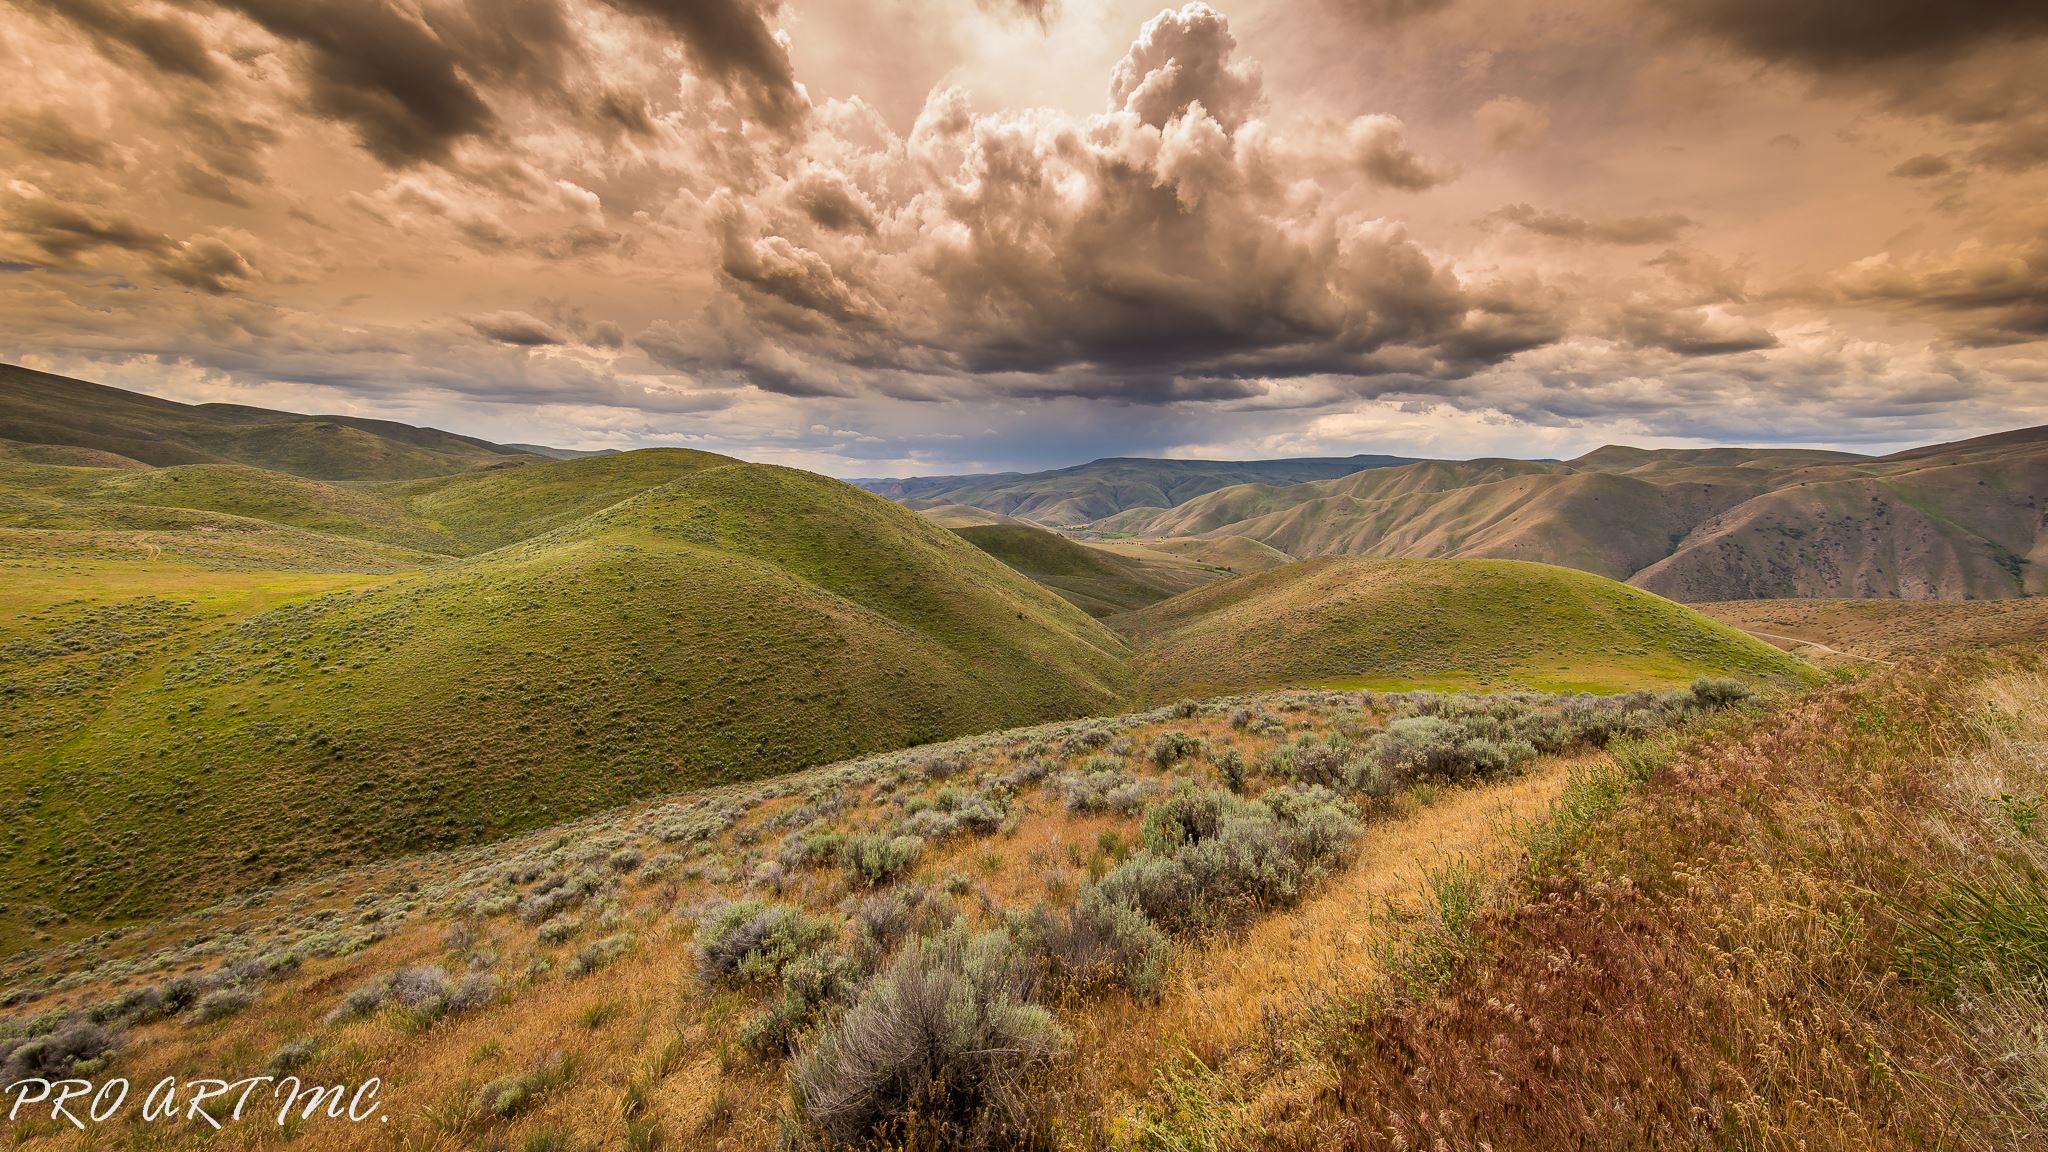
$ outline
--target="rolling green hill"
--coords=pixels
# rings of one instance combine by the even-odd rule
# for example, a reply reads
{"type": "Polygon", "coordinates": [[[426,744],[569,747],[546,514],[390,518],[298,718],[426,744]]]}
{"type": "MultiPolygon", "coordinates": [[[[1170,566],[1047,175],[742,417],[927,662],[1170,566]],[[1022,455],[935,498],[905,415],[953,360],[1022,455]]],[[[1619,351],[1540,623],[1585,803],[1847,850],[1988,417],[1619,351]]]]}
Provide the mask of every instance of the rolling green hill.
{"type": "Polygon", "coordinates": [[[884,500],[812,474],[691,455],[681,477],[509,548],[310,599],[291,599],[253,614],[216,618],[170,566],[153,585],[96,601],[48,599],[33,629],[0,652],[9,692],[37,692],[41,724],[0,753],[0,790],[20,839],[0,850],[0,881],[11,911],[42,904],[83,919],[140,917],[244,885],[415,849],[485,839],[637,797],[771,774],[844,756],[1027,722],[1110,710],[1129,694],[1123,642],[1073,607],[951,534],[884,500]]]}
{"type": "Polygon", "coordinates": [[[1407,458],[1363,455],[1343,458],[1302,458],[1261,461],[1224,461],[1109,458],[1058,470],[1037,473],[857,480],[853,483],[916,509],[957,503],[1050,525],[1073,525],[1096,521],[1136,508],[1164,509],[1213,490],[1246,483],[1292,483],[1346,475],[1363,470],[1408,463],[1407,458]]]}
{"type": "Polygon", "coordinates": [[[952,529],[975,526],[1002,525],[1027,525],[1031,522],[963,504],[947,504],[918,509],[920,513],[940,526],[952,529]]]}
{"type": "Polygon", "coordinates": [[[75,526],[168,514],[145,511],[180,509],[211,512],[403,548],[443,557],[472,555],[528,538],[705,467],[732,463],[730,458],[690,450],[662,448],[552,460],[519,456],[482,469],[415,480],[374,483],[321,481],[244,465],[204,464],[149,468],[67,467],[0,460],[0,523],[48,527],[75,526]]]}
{"type": "Polygon", "coordinates": [[[1810,674],[1801,661],[1672,601],[1610,580],[1567,568],[1513,561],[1324,558],[1228,580],[1120,618],[1117,626],[1133,640],[1141,699],[1153,702],[1289,685],[1391,688],[1521,684],[1556,690],[1611,691],[1658,683],[1681,683],[1703,672],[1759,680],[1796,680],[1810,674]]]}
{"type": "Polygon", "coordinates": [[[445,557],[422,549],[443,547],[438,534],[411,522],[387,502],[349,489],[242,466],[202,465],[158,469],[38,464],[0,457],[0,562],[23,572],[69,571],[78,578],[72,594],[94,598],[103,566],[137,560],[215,571],[393,572],[435,562],[445,557]]]}
{"type": "Polygon", "coordinates": [[[323,480],[384,480],[439,475],[523,457],[518,450],[469,437],[387,421],[343,416],[310,416],[235,405],[188,405],[9,365],[0,365],[0,441],[94,450],[150,465],[237,463],[323,480]]]}
{"type": "Polygon", "coordinates": [[[1089,539],[1092,545],[1101,549],[1137,558],[1161,558],[1199,565],[1229,575],[1239,575],[1262,571],[1294,562],[1294,558],[1264,543],[1242,536],[1209,537],[1138,538],[1118,537],[1089,539]]]}
{"type": "Polygon", "coordinates": [[[1049,588],[1094,617],[1104,617],[1146,606],[1223,576],[1223,572],[1163,555],[1155,559],[1122,555],[1069,539],[1054,532],[1027,524],[970,525],[953,529],[961,537],[1022,574],[1049,588]]]}
{"type": "Polygon", "coordinates": [[[201,464],[132,471],[101,472],[80,476],[54,493],[81,505],[180,508],[213,512],[439,554],[455,552],[454,541],[435,525],[408,514],[405,509],[371,491],[243,465],[201,464]]]}
{"type": "Polygon", "coordinates": [[[730,458],[687,449],[655,448],[496,467],[453,475],[376,486],[375,493],[447,536],[452,554],[467,555],[500,547],[566,524],[636,494],[704,469],[734,463],[730,458]]]}

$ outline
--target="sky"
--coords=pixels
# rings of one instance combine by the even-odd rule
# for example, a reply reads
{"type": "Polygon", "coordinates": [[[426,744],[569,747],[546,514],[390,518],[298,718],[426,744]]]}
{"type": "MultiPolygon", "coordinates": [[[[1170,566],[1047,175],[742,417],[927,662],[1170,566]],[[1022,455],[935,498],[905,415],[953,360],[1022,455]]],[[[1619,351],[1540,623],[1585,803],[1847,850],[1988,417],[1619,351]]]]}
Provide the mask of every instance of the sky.
{"type": "Polygon", "coordinates": [[[391,418],[502,440],[587,448],[682,445],[851,477],[1031,470],[1113,455],[1237,458],[1351,454],[1568,457],[1601,445],[1812,445],[1876,452],[2048,421],[2048,5],[2031,0],[1226,0],[1174,7],[1114,0],[13,0],[1,10],[0,359],[167,397],[391,418]]]}

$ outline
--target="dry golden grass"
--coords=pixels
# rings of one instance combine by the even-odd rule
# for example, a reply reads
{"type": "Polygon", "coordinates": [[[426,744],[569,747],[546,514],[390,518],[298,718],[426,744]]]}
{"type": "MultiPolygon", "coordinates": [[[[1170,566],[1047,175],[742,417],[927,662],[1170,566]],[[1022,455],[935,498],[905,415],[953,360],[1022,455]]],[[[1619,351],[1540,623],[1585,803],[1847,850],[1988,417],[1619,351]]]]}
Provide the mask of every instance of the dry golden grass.
{"type": "MultiPolygon", "coordinates": [[[[723,1060],[720,1048],[734,1013],[751,1005],[701,984],[686,929],[653,925],[630,955],[604,969],[413,1031],[379,1014],[334,1026],[323,1039],[315,1079],[323,1083],[381,1077],[389,1123],[368,1126],[323,1122],[283,1130],[271,1123],[277,1104],[259,1090],[249,1112],[270,1114],[261,1122],[242,1121],[216,1134],[196,1123],[153,1132],[149,1147],[222,1146],[342,1151],[365,1148],[458,1149],[517,1147],[532,1133],[567,1132],[580,1144],[619,1146],[626,1133],[623,1093],[636,1079],[648,1086],[646,1109],[674,1147],[759,1148],[773,1144],[781,1091],[780,1069],[723,1060]],[[481,1124],[471,1114],[471,1103],[484,1083],[557,1052],[569,1055],[575,1074],[527,1113],[506,1124],[481,1124]],[[665,1051],[670,1054],[666,1073],[650,1075],[665,1051]],[[723,1112],[716,1132],[707,1130],[715,1111],[723,1112]]],[[[422,925],[228,1020],[196,1030],[172,1023],[134,1042],[119,1071],[143,1087],[165,1076],[252,1075],[276,1046],[303,1032],[347,989],[398,964],[439,961],[439,926],[422,925]]],[[[23,1149],[79,1147],[78,1132],[42,1122],[9,1133],[23,1149]]]]}
{"type": "Polygon", "coordinates": [[[1778,1149],[2037,1148],[2048,1138],[2048,1009],[2039,986],[2008,967],[2041,932],[2043,846],[2039,826],[2009,817],[2013,802],[2040,802],[2048,785],[2048,682],[2038,662],[2020,657],[1880,675],[1681,756],[1610,817],[1579,830],[1572,853],[1506,892],[1459,956],[1421,985],[1385,985],[1361,1001],[1324,1004],[1302,1066],[1193,1088],[1163,1071],[1150,1117],[1177,1138],[1198,1136],[1211,1147],[1537,1149],[1705,1146],[1778,1149]],[[1965,963],[1932,972],[1912,960],[1928,931],[1965,963]],[[1997,931],[2008,932],[2006,962],[1979,964],[1997,931]],[[2000,896],[1992,913],[1952,897],[1971,889],[2000,896]]]}
{"type": "MultiPolygon", "coordinates": [[[[285,1129],[248,1119],[216,1134],[203,1126],[107,1127],[97,1139],[153,1148],[436,1149],[577,1147],[767,1148],[778,1142],[787,1106],[783,1062],[751,1056],[739,1041],[741,1027],[769,1004],[773,988],[713,986],[702,976],[689,912],[715,893],[747,894],[752,863],[775,858],[782,833],[824,794],[843,802],[823,825],[845,831],[886,829],[903,797],[994,778],[1036,760],[1059,772],[1108,753],[1160,789],[1176,778],[1218,785],[1223,752],[1238,751],[1251,765],[1282,740],[1382,720],[1385,704],[1352,694],[1306,693],[1256,704],[1288,722],[1286,733],[1232,725],[1227,707],[1187,716],[1160,715],[1112,729],[1116,740],[1061,751],[1028,734],[1001,738],[972,754],[973,763],[929,778],[917,760],[904,769],[727,791],[746,811],[715,837],[689,849],[690,868],[657,877],[633,871],[584,911],[590,921],[553,944],[513,914],[412,914],[382,939],[346,956],[308,960],[294,973],[265,985],[257,1004],[218,1023],[194,1024],[190,1014],[132,1028],[111,1070],[145,1086],[166,1075],[255,1076],[278,1047],[309,1035],[319,1043],[302,1074],[321,1084],[382,1077],[388,1122],[365,1126],[320,1122],[285,1129]],[[352,989],[402,967],[440,965],[459,976],[472,945],[450,946],[450,919],[482,932],[506,991],[489,1005],[418,1027],[393,1007],[332,1025],[321,1021],[352,989]],[[563,1080],[510,1119],[481,1115],[474,1102],[485,1083],[529,1069],[556,1052],[572,1061],[563,1080]],[[634,936],[626,955],[583,976],[566,967],[580,947],[619,931],[634,936]],[[1169,729],[1208,741],[1210,753],[1162,769],[1150,758],[1154,737],[1169,729]]],[[[1077,1149],[1121,1145],[1148,1123],[1164,1088],[1192,1060],[1243,1087],[1246,1116],[1282,1118],[1314,1109],[1339,1083],[1340,1068],[1315,1057],[1318,1016],[1371,993],[1383,951],[1427,903],[1426,878],[1446,861],[1504,874],[1518,868],[1519,830],[1548,810],[1573,770],[1607,762],[1603,753],[1540,760],[1495,784],[1418,789],[1373,802],[1353,860],[1292,908],[1253,920],[1239,934],[1181,941],[1158,1002],[1140,1002],[1119,991],[1055,1007],[1073,1042],[1036,1087],[1048,1139],[1077,1149]]],[[[938,841],[925,852],[911,880],[934,889],[963,876],[953,908],[982,925],[1045,900],[1056,905],[1138,845],[1138,816],[1073,812],[1053,788],[1027,784],[1012,799],[1006,832],[938,841]]],[[[489,879],[511,859],[573,860],[585,841],[669,851],[646,837],[654,807],[641,806],[502,845],[494,861],[476,850],[385,865],[287,891],[238,913],[244,933],[259,933],[267,917],[304,916],[310,907],[350,913],[407,889],[433,896],[420,911],[458,907],[465,892],[511,891],[489,879]],[[452,880],[488,864],[482,879],[452,880]]],[[[774,895],[821,915],[866,890],[830,865],[791,868],[774,895]]],[[[27,1149],[75,1148],[94,1143],[44,1119],[11,1125],[8,1136],[27,1149]]],[[[175,941],[161,933],[115,945],[128,956],[175,941]]],[[[96,989],[83,985],[60,1002],[88,1003],[96,989]]]]}
{"type": "Polygon", "coordinates": [[[2048,597],[2021,599],[1962,601],[1928,601],[1885,599],[1777,599],[1730,601],[1690,605],[1703,613],[1811,658],[1827,656],[1811,648],[1816,644],[1856,659],[1887,661],[2030,642],[2048,635],[2048,597]]]}
{"type": "Polygon", "coordinates": [[[1157,1006],[1123,1000],[1095,1006],[1076,1022],[1078,1063],[1084,1079],[1124,1098],[1121,1112],[1141,1097],[1160,1061],[1185,1050],[1213,1068],[1226,1068],[1246,1058],[1258,1059],[1277,1025],[1314,999],[1358,993],[1374,979],[1376,950],[1388,932],[1390,911],[1420,903],[1428,870],[1456,860],[1497,868],[1515,851],[1514,827],[1540,817],[1558,793],[1574,760],[1556,759],[1508,782],[1447,791],[1430,804],[1407,804],[1405,814],[1372,823],[1360,840],[1357,859],[1299,907],[1258,920],[1243,933],[1195,943],[1178,958],[1157,1006]]]}

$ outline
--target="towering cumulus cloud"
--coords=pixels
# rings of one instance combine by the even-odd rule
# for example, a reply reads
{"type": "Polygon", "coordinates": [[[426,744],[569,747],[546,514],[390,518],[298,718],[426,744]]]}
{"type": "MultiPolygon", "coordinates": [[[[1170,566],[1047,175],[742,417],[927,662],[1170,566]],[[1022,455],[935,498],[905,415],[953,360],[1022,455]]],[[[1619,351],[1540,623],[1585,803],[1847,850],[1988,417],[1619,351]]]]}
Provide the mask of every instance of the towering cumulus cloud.
{"type": "Polygon", "coordinates": [[[976,114],[960,89],[935,91],[906,138],[866,121],[822,128],[799,169],[771,177],[758,195],[722,203],[720,277],[729,300],[722,356],[674,356],[672,365],[692,372],[714,367],[802,392],[847,390],[895,373],[946,386],[1029,394],[1070,393],[1133,400],[1254,395],[1260,380],[1320,373],[1457,375],[1558,336],[1551,296],[1534,280],[1462,277],[1369,202],[1302,193],[1352,152],[1355,178],[1397,187],[1425,186],[1440,178],[1404,144],[1399,120],[1372,115],[1330,135],[1328,151],[1278,136],[1259,115],[1265,101],[1257,68],[1240,58],[1226,19],[1197,2],[1148,21],[1110,76],[1108,109],[1084,119],[1041,111],[976,114]]]}

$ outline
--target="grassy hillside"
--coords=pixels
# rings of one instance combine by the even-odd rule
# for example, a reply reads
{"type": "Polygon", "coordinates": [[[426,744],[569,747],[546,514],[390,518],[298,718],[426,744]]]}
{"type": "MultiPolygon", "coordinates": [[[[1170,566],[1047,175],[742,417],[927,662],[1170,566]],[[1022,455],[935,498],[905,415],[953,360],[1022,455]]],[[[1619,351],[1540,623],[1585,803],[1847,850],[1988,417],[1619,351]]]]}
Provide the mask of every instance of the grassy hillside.
{"type": "Polygon", "coordinates": [[[1095,547],[1136,558],[1163,558],[1199,565],[1233,575],[1263,571],[1294,562],[1294,558],[1262,542],[1239,536],[1217,537],[1143,538],[1092,538],[1088,541],[1095,547]]]}
{"type": "Polygon", "coordinates": [[[964,539],[1098,618],[1140,608],[1223,576],[1221,572],[1168,557],[1150,558],[1121,555],[1024,523],[964,526],[953,529],[964,539]]]}
{"type": "Polygon", "coordinates": [[[1216,489],[1248,483],[1288,484],[1409,462],[1404,457],[1356,456],[1341,458],[1304,458],[1261,461],[1222,461],[1110,458],[1049,472],[856,481],[859,485],[915,508],[960,504],[1051,525],[1072,525],[1101,520],[1132,508],[1167,508],[1216,489]]]}
{"type": "Polygon", "coordinates": [[[1684,682],[1704,672],[1753,680],[1799,680],[1811,673],[1802,663],[1768,645],[1673,602],[1615,582],[1562,567],[1507,561],[1327,559],[1228,580],[1119,619],[1118,626],[1133,640],[1141,699],[1156,701],[1273,686],[1315,684],[1352,687],[1455,686],[1513,683],[1566,690],[1613,691],[1647,684],[1684,682]]]}
{"type": "Polygon", "coordinates": [[[455,552],[458,546],[448,533],[369,490],[246,466],[206,464],[92,475],[59,490],[56,494],[86,505],[134,505],[207,511],[440,554],[455,552]]]}
{"type": "Polygon", "coordinates": [[[374,483],[326,482],[244,465],[210,464],[131,469],[65,467],[0,460],[0,522],[47,527],[83,527],[111,520],[151,516],[147,509],[205,511],[444,556],[473,555],[545,532],[702,468],[731,463],[729,458],[683,449],[648,449],[557,460],[519,456],[482,469],[417,480],[374,483]]]}
{"type": "Polygon", "coordinates": [[[497,467],[454,475],[376,486],[375,493],[449,537],[452,552],[465,555],[500,547],[570,523],[626,498],[704,469],[733,463],[730,458],[687,449],[657,448],[497,467]]]}
{"type": "Polygon", "coordinates": [[[151,466],[112,452],[60,444],[32,444],[0,439],[0,461],[22,463],[77,467],[128,469],[144,469],[151,466]]]}
{"type": "Polygon", "coordinates": [[[521,456],[518,450],[454,434],[387,421],[340,416],[309,416],[234,405],[187,405],[9,365],[0,365],[0,440],[107,452],[148,465],[238,463],[325,480],[395,479],[445,474],[521,456]]]}
{"type": "Polygon", "coordinates": [[[1667,553],[1674,537],[1683,535],[1683,520],[1668,506],[1663,489],[1635,479],[1597,474],[1569,475],[1529,475],[1438,490],[1407,491],[1388,496],[1339,494],[1322,497],[1231,526],[1292,554],[1306,556],[1349,555],[1521,559],[1560,564],[1621,580],[1667,553]]]}
{"type": "Polygon", "coordinates": [[[103,564],[133,560],[187,565],[202,570],[389,572],[434,562],[441,557],[406,545],[442,546],[436,534],[379,500],[345,489],[278,473],[232,466],[204,465],[158,469],[41,464],[0,458],[0,555],[24,572],[73,575],[69,594],[91,600],[101,593],[95,579],[103,564]]]}
{"type": "Polygon", "coordinates": [[[919,509],[920,513],[942,527],[953,529],[978,526],[999,525],[1026,525],[1030,522],[962,504],[947,504],[919,509]]]}
{"type": "Polygon", "coordinates": [[[0,851],[8,920],[40,905],[82,919],[141,917],[244,885],[408,850],[483,839],[640,796],[772,774],[854,753],[1114,707],[1130,689],[1120,640],[1057,597],[914,514],[836,481],[784,469],[730,463],[705,468],[520,545],[347,592],[284,604],[212,629],[173,567],[146,594],[51,609],[36,638],[17,648],[11,683],[49,684],[54,707],[77,706],[35,739],[8,741],[0,773],[18,837],[0,851]],[[107,666],[98,649],[45,642],[65,629],[117,638],[137,629],[165,642],[83,694],[67,694],[78,671],[107,666]]]}

